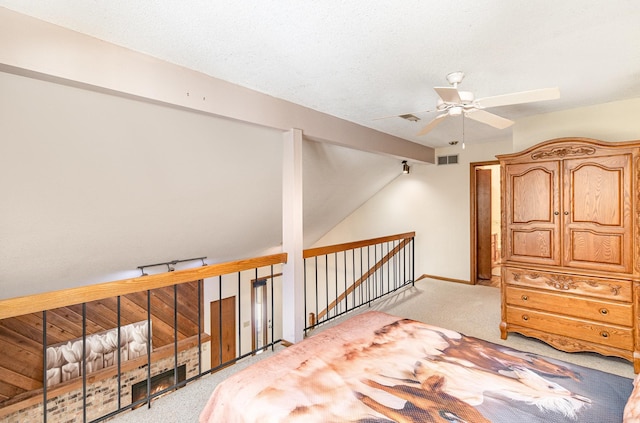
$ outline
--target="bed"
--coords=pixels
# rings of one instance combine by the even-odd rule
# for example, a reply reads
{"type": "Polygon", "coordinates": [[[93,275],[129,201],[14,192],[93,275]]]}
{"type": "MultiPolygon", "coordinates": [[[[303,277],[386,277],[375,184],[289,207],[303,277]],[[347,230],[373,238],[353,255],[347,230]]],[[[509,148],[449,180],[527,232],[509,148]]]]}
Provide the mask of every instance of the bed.
{"type": "MultiPolygon", "coordinates": [[[[376,311],[371,311],[355,316],[336,326],[325,330],[237,373],[216,387],[200,416],[200,423],[233,422],[362,422],[529,422],[620,422],[633,387],[631,379],[512,349],[446,329],[376,311]]],[[[627,409],[629,419],[632,410],[627,409]]]]}

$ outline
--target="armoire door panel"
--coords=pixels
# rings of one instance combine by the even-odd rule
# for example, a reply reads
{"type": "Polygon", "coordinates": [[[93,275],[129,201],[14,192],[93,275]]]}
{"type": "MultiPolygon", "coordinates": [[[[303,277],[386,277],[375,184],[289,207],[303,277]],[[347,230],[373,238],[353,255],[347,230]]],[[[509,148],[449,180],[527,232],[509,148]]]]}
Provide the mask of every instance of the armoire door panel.
{"type": "Polygon", "coordinates": [[[613,156],[595,157],[564,160],[564,190],[563,197],[564,251],[563,264],[566,266],[618,272],[628,272],[632,270],[632,262],[633,234],[624,228],[632,227],[631,212],[631,154],[621,154],[613,156]]]}
{"type": "MultiPolygon", "coordinates": [[[[530,168],[522,169],[522,173],[512,174],[510,176],[513,189],[513,194],[511,207],[512,213],[512,223],[528,224],[529,223],[539,222],[552,223],[554,218],[553,210],[555,202],[553,196],[554,180],[557,176],[557,169],[552,170],[537,166],[530,168]]],[[[511,168],[512,172],[517,170],[517,165],[511,168]]]]}
{"type": "Polygon", "coordinates": [[[540,259],[544,261],[553,259],[553,252],[554,246],[552,230],[512,230],[512,254],[521,258],[526,257],[535,260],[540,259]]]}
{"type": "Polygon", "coordinates": [[[623,266],[623,234],[610,234],[596,233],[589,231],[572,230],[569,237],[570,241],[571,257],[572,260],[582,262],[581,265],[591,263],[596,265],[605,264],[617,266],[623,266]]]}
{"type": "Polygon", "coordinates": [[[560,201],[560,164],[556,161],[546,162],[507,165],[505,169],[505,216],[508,223],[506,227],[506,258],[531,263],[550,265],[559,265],[561,260],[560,253],[560,232],[559,225],[561,219],[559,215],[560,201]]]}
{"type": "Polygon", "coordinates": [[[608,169],[596,164],[584,163],[571,170],[571,201],[572,221],[581,223],[586,222],[594,223],[605,226],[622,226],[622,210],[624,191],[623,168],[608,169]]]}

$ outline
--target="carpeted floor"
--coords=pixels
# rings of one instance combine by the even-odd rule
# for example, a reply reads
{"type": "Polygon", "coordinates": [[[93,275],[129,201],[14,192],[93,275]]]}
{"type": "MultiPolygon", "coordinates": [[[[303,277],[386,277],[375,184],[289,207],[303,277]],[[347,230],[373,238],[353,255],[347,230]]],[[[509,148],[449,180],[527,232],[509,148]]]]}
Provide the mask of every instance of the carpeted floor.
{"type": "MultiPolygon", "coordinates": [[[[634,378],[633,365],[629,362],[622,359],[607,357],[592,353],[563,353],[537,340],[511,333],[507,340],[501,340],[499,328],[500,318],[500,307],[499,288],[477,285],[473,286],[424,278],[411,287],[400,291],[393,295],[378,301],[369,308],[364,307],[356,312],[362,312],[373,309],[421,321],[453,330],[499,344],[507,345],[516,349],[535,353],[630,378],[634,378]]],[[[273,353],[268,352],[256,357],[252,357],[213,375],[207,376],[184,387],[176,392],[158,399],[152,403],[151,408],[142,407],[136,410],[122,414],[111,420],[117,423],[176,422],[197,422],[199,414],[216,385],[231,374],[273,353]]],[[[343,317],[322,327],[333,326],[347,317],[343,317]]]]}

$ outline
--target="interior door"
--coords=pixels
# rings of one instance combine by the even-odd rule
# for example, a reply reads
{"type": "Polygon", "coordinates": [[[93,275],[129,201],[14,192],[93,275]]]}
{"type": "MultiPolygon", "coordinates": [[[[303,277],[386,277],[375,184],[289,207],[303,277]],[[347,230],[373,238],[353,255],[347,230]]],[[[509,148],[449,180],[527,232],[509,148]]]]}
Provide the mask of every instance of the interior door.
{"type": "Polygon", "coordinates": [[[491,202],[491,169],[486,169],[476,168],[476,232],[477,279],[482,280],[491,280],[492,274],[492,266],[491,211],[492,207],[491,202]]]}
{"type": "Polygon", "coordinates": [[[210,302],[211,330],[211,364],[212,368],[219,366],[223,363],[228,362],[236,358],[236,297],[235,296],[216,301],[210,302]]]}

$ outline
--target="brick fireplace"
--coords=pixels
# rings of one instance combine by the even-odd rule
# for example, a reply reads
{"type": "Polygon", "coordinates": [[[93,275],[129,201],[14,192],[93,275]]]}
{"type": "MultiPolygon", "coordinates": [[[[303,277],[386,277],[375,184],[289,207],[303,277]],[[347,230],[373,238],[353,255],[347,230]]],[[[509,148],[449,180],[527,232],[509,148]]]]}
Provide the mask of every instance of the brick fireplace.
{"type": "MultiPolygon", "coordinates": [[[[118,406],[118,380],[116,375],[104,378],[97,377],[87,381],[86,398],[87,408],[86,412],[88,422],[117,410],[118,406]]],[[[82,388],[80,388],[54,396],[49,394],[47,404],[47,423],[82,421],[83,407],[82,388]]],[[[132,398],[134,386],[140,384],[143,388],[143,398],[146,394],[147,365],[143,364],[138,367],[121,374],[120,404],[122,408],[133,403],[132,398]]],[[[196,376],[198,372],[198,353],[199,349],[197,346],[178,352],[178,367],[185,370],[178,370],[178,379],[182,380],[196,376]],[[180,376],[182,371],[185,376],[180,376]]],[[[2,417],[3,423],[36,422],[43,422],[43,408],[41,403],[25,407],[2,417]]],[[[151,369],[152,381],[157,376],[168,373],[171,380],[169,384],[173,384],[174,360],[172,356],[152,362],[151,369]]]]}
{"type": "MultiPolygon", "coordinates": [[[[150,395],[160,392],[186,379],[186,365],[183,364],[175,368],[168,370],[156,375],[151,378],[149,391],[150,395]]],[[[147,393],[147,381],[146,380],[133,384],[131,388],[131,402],[132,404],[146,397],[147,393]]],[[[133,407],[135,409],[147,402],[144,402],[133,407]]]]}

